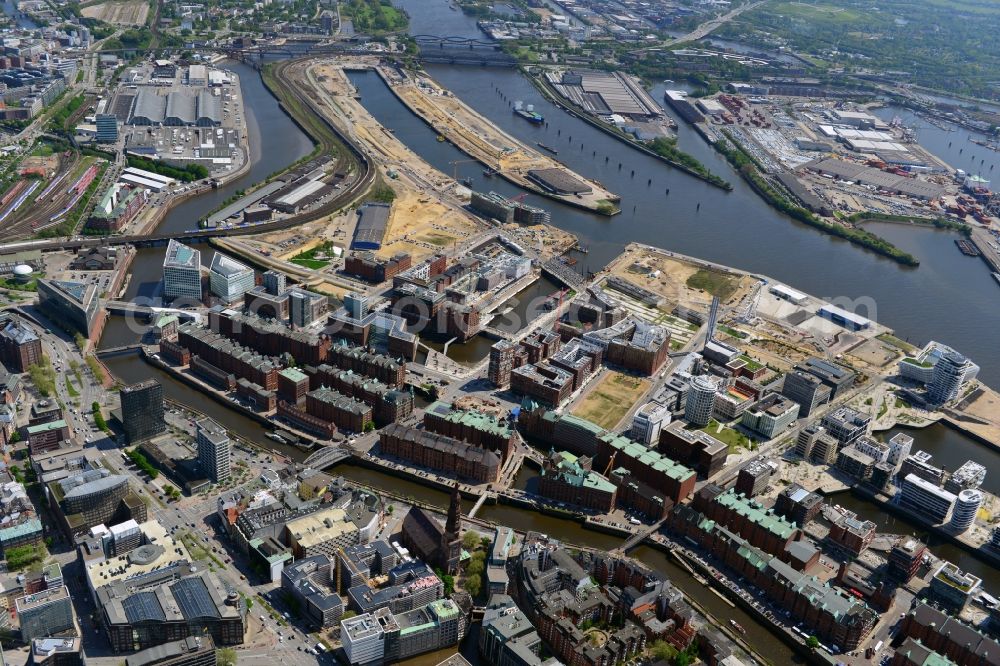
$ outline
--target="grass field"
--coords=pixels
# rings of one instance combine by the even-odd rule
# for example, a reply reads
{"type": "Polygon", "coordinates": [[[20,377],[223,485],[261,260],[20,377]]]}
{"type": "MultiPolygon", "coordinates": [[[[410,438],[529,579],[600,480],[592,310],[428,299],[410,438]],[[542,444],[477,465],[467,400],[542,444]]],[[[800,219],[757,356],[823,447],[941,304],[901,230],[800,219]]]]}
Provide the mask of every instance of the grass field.
{"type": "Polygon", "coordinates": [[[735,292],[739,285],[739,279],[717,272],[700,269],[687,279],[686,284],[689,288],[702,290],[719,297],[720,300],[724,302],[735,292]]]}
{"type": "Polygon", "coordinates": [[[324,243],[320,245],[294,256],[289,260],[292,262],[310,269],[317,270],[323,268],[329,264],[329,260],[316,257],[327,257],[326,253],[330,251],[331,247],[329,243],[324,243]]]}
{"type": "Polygon", "coordinates": [[[804,19],[810,21],[832,21],[847,24],[854,24],[862,19],[862,15],[858,12],[833,4],[793,2],[782,2],[774,4],[769,8],[771,12],[784,16],[804,19]]]}
{"type": "Polygon", "coordinates": [[[731,428],[721,426],[718,422],[713,419],[709,424],[701,429],[703,431],[714,437],[728,446],[730,454],[738,453],[741,448],[750,448],[750,440],[746,436],[731,428]]]}
{"type": "Polygon", "coordinates": [[[648,380],[634,377],[618,372],[610,372],[601,380],[573,410],[574,415],[592,422],[604,428],[610,429],[616,426],[640,397],[649,389],[650,384],[648,380]]]}
{"type": "Polygon", "coordinates": [[[305,258],[295,257],[290,260],[293,264],[294,263],[310,269],[317,270],[323,268],[328,265],[329,262],[305,258]]]}

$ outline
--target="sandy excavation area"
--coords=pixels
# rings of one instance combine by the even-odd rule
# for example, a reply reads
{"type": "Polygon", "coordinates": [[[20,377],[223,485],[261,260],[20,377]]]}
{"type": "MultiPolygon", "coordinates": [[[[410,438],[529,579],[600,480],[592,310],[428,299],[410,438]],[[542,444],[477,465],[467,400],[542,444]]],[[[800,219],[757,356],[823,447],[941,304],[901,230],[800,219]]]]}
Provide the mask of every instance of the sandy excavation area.
{"type": "Polygon", "coordinates": [[[125,2],[107,2],[89,6],[81,9],[81,13],[84,17],[97,19],[113,25],[127,26],[136,25],[144,25],[147,20],[149,9],[149,4],[141,0],[129,0],[125,2]]]}

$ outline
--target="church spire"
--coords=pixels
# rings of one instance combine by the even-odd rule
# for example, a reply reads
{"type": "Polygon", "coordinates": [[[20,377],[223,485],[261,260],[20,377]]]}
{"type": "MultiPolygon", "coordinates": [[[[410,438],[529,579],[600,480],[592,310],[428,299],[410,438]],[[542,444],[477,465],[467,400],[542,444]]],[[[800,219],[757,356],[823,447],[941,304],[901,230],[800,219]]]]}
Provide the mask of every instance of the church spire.
{"type": "Polygon", "coordinates": [[[462,499],[460,494],[458,481],[456,482],[453,489],[450,501],[446,525],[446,532],[447,538],[452,539],[457,537],[461,530],[461,524],[462,510],[461,503],[462,499]]]}

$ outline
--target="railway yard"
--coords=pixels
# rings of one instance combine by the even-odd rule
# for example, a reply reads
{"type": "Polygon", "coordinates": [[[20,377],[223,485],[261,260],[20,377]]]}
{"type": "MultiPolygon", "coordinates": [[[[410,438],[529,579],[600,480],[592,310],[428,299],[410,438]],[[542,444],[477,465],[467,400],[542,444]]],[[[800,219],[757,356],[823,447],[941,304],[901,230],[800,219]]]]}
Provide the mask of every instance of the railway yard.
{"type": "Polygon", "coordinates": [[[105,161],[71,151],[58,153],[47,150],[47,144],[39,144],[38,152],[51,153],[44,157],[30,155],[24,158],[17,170],[18,176],[0,196],[0,222],[3,226],[6,238],[15,239],[26,238],[55,227],[64,221],[81,202],[86,203],[88,192],[93,193],[92,183],[99,182],[106,165],[105,161]]]}

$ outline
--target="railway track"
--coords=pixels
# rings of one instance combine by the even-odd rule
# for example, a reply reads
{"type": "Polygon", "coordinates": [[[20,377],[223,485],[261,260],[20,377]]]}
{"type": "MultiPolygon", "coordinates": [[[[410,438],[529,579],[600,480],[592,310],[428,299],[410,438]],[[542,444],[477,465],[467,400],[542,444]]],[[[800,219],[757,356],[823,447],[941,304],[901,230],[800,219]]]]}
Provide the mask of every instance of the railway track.
{"type": "MultiPolygon", "coordinates": [[[[340,132],[318,108],[318,104],[300,88],[306,84],[303,77],[293,80],[289,78],[288,68],[308,62],[309,57],[277,63],[271,71],[262,75],[265,84],[278,99],[285,111],[316,144],[318,149],[306,159],[312,159],[323,154],[336,157],[338,170],[356,173],[356,177],[337,195],[317,208],[277,221],[248,227],[192,232],[192,238],[203,238],[254,235],[292,228],[335,213],[364,195],[376,181],[377,173],[369,159],[351,139],[340,132]]],[[[147,241],[157,241],[179,237],[176,233],[140,235],[83,239],[79,240],[62,239],[11,244],[9,251],[36,249],[47,251],[106,245],[119,245],[147,241]]],[[[0,245],[0,253],[8,248],[0,245]]],[[[49,216],[59,211],[49,211],[49,216]]]]}
{"type": "Polygon", "coordinates": [[[4,226],[4,236],[13,239],[30,237],[53,215],[59,211],[71,200],[72,196],[67,194],[67,190],[72,183],[70,176],[80,163],[80,155],[74,151],[69,158],[64,158],[59,171],[49,183],[34,199],[31,206],[21,208],[13,214],[11,218],[4,226]]]}

